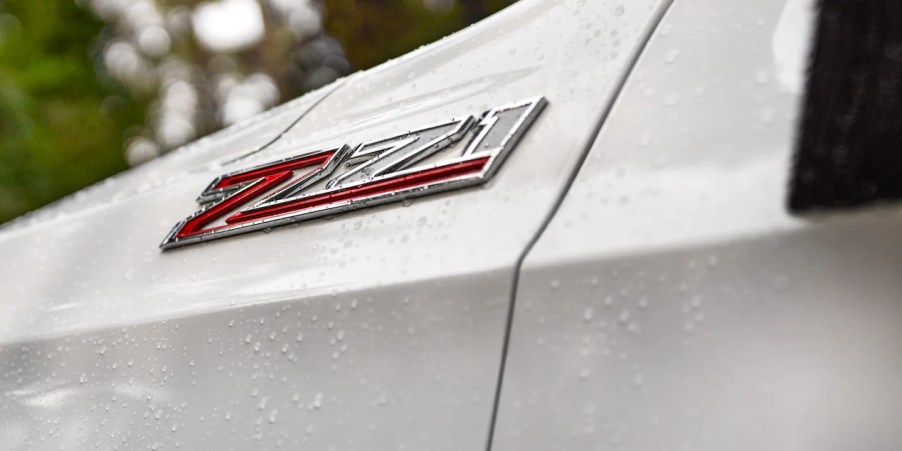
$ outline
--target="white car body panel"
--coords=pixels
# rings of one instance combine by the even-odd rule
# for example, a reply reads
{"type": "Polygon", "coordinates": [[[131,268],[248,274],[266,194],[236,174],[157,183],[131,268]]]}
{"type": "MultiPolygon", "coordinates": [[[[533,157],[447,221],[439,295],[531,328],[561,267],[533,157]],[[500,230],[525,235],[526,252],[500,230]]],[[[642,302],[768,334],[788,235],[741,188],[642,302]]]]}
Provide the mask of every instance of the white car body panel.
{"type": "Polygon", "coordinates": [[[0,439],[9,449],[106,448],[269,449],[278,447],[324,449],[480,449],[488,439],[517,263],[556,205],[646,38],[666,7],[666,1],[532,1],[524,1],[469,29],[394,61],[298,100],[266,121],[228,131],[78,194],[0,231],[0,270],[4,291],[0,330],[0,439]],[[550,103],[491,182],[485,187],[421,198],[408,205],[395,204],[163,252],[156,247],[174,224],[197,209],[195,198],[212,179],[222,173],[315,150],[332,143],[358,143],[539,95],[550,103]]]}
{"type": "Polygon", "coordinates": [[[900,344],[902,244],[897,206],[811,217],[791,217],[785,206],[811,13],[810,0],[714,1],[710,0],[526,0],[462,32],[369,71],[363,72],[86,190],[0,228],[0,446],[4,449],[490,449],[499,450],[600,449],[809,450],[902,448],[895,421],[902,413],[900,344]],[[496,175],[486,186],[440,194],[166,251],[157,246],[173,225],[199,208],[194,199],[217,175],[341,144],[357,144],[536,96],[550,102],[496,175]]]}
{"type": "Polygon", "coordinates": [[[520,275],[493,450],[604,449],[785,450],[902,449],[897,421],[902,415],[902,392],[894,387],[902,377],[902,302],[902,248],[899,207],[835,213],[807,218],[791,217],[785,209],[799,93],[797,72],[806,64],[807,23],[812,19],[810,2],[774,0],[735,3],[714,0],[676,1],[646,48],[558,212],[526,258],[520,275]]]}

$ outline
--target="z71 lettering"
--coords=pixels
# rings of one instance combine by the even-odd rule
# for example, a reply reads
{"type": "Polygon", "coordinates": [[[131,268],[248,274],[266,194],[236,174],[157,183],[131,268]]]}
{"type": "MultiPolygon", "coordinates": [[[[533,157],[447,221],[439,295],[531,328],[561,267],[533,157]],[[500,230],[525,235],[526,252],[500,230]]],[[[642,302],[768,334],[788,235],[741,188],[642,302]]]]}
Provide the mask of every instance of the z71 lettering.
{"type": "Polygon", "coordinates": [[[484,183],[491,178],[545,105],[543,97],[491,109],[479,119],[469,116],[398,135],[361,144],[314,152],[227,174],[216,178],[197,198],[202,208],[176,225],[159,246],[167,249],[357,209],[484,183]],[[456,145],[467,137],[469,141],[455,152],[456,145]]]}

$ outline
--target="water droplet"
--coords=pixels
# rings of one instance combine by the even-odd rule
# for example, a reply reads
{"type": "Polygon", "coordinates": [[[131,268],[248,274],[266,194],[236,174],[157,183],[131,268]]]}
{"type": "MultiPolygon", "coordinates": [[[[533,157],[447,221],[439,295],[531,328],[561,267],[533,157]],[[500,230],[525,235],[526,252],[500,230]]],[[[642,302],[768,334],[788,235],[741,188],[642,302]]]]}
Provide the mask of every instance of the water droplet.
{"type": "Polygon", "coordinates": [[[630,311],[628,310],[623,310],[620,314],[618,318],[618,320],[622,323],[627,323],[630,317],[630,311]]]}
{"type": "Polygon", "coordinates": [[[676,49],[670,49],[665,55],[665,62],[669,64],[669,63],[673,63],[678,57],[680,52],[676,49]]]}
{"type": "Polygon", "coordinates": [[[644,376],[640,373],[637,374],[633,376],[633,382],[636,386],[640,386],[643,385],[644,381],[644,376]]]}
{"type": "Polygon", "coordinates": [[[322,401],[323,397],[322,393],[317,393],[311,405],[311,408],[315,410],[319,409],[322,405],[322,401]]]}

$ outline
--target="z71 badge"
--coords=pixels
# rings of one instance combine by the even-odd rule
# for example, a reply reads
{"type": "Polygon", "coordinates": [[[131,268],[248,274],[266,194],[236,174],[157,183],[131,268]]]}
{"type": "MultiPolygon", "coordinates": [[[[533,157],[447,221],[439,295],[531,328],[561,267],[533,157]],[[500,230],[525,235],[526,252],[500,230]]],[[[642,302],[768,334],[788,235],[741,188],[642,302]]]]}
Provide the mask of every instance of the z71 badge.
{"type": "Polygon", "coordinates": [[[346,145],[318,151],[223,175],[215,179],[197,199],[202,208],[175,226],[159,246],[167,249],[367,207],[484,183],[492,177],[547,102],[542,97],[491,109],[479,118],[468,116],[429,126],[402,134],[352,146],[346,145]]]}

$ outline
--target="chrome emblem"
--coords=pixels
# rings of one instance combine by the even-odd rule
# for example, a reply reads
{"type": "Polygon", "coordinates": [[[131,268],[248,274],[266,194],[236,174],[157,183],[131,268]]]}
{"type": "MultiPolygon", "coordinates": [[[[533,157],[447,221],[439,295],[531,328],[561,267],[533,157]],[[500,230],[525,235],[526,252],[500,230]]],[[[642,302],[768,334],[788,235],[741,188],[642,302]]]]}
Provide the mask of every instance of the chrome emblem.
{"type": "Polygon", "coordinates": [[[490,109],[479,118],[468,116],[429,126],[399,135],[351,146],[345,145],[309,153],[222,175],[213,180],[197,199],[202,208],[176,225],[160,244],[163,250],[339,213],[444,191],[483,184],[493,176],[547,102],[540,97],[490,109]],[[459,151],[457,144],[469,136],[469,140],[459,151]]]}

